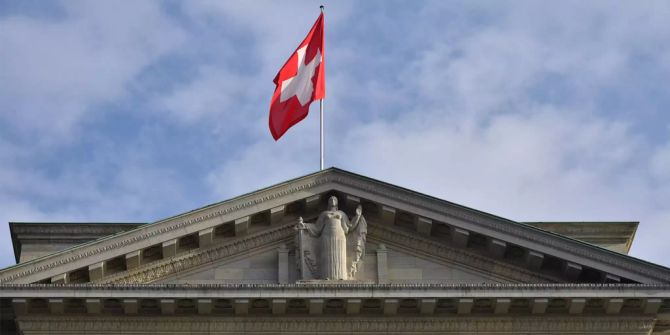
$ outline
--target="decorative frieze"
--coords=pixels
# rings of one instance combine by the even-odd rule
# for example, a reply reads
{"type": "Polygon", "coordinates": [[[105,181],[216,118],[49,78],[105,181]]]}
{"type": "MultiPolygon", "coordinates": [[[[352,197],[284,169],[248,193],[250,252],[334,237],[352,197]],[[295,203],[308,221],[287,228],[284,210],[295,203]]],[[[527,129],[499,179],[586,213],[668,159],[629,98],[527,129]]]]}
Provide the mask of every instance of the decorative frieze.
{"type": "Polygon", "coordinates": [[[172,297],[199,297],[206,296],[211,298],[250,297],[291,297],[302,296],[309,291],[310,295],[333,298],[344,295],[366,298],[383,298],[401,294],[419,298],[424,297],[453,298],[462,297],[485,298],[500,298],[512,296],[558,298],[616,298],[631,299],[643,296],[649,299],[670,299],[670,285],[620,284],[590,284],[568,283],[528,284],[487,284],[483,283],[469,284],[437,284],[433,283],[421,284],[378,284],[359,282],[352,283],[328,281],[323,283],[303,283],[282,285],[276,284],[188,284],[184,285],[166,284],[77,284],[61,285],[39,284],[1,284],[0,289],[4,297],[23,298],[40,297],[44,298],[69,297],[83,298],[100,297],[126,297],[149,298],[172,297]]]}
{"type": "Polygon", "coordinates": [[[57,334],[69,334],[82,331],[101,334],[112,334],[133,332],[142,333],[168,332],[173,333],[263,333],[276,332],[299,333],[342,333],[365,332],[394,333],[446,332],[453,333],[461,332],[496,333],[504,334],[525,332],[563,334],[568,333],[587,333],[646,334],[653,328],[654,320],[650,318],[636,317],[579,317],[562,318],[558,317],[528,318],[508,317],[495,319],[472,317],[446,318],[430,317],[413,318],[409,317],[397,318],[363,317],[354,318],[300,317],[289,317],[283,318],[271,317],[192,318],[175,316],[168,319],[159,317],[85,317],[57,318],[21,317],[18,322],[20,329],[28,334],[35,332],[57,334]]]}
{"type": "Polygon", "coordinates": [[[396,246],[415,253],[420,253],[435,259],[440,259],[447,260],[472,269],[490,269],[492,275],[501,276],[515,281],[526,282],[556,282],[560,279],[501,262],[494,259],[476,254],[460,248],[454,248],[442,243],[416,235],[408,234],[399,229],[377,224],[371,221],[368,227],[369,238],[372,240],[380,240],[387,244],[396,246]]]}
{"type": "Polygon", "coordinates": [[[279,241],[284,240],[291,237],[294,232],[293,225],[289,223],[280,227],[268,229],[241,239],[235,240],[225,244],[214,245],[206,249],[197,249],[169,259],[165,259],[142,266],[137,269],[117,274],[104,278],[100,283],[148,283],[182,271],[243,252],[244,252],[279,241]]]}

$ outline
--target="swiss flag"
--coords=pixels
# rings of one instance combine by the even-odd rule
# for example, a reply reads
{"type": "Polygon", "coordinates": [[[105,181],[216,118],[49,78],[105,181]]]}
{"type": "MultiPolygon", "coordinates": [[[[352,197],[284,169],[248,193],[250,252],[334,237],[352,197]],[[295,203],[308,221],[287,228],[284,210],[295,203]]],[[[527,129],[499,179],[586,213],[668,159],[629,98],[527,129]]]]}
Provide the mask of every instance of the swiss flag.
{"type": "Polygon", "coordinates": [[[313,101],[325,98],[325,73],[324,50],[324,16],[322,12],[306,37],[280,70],[274,80],[276,87],[271,101],[269,121],[269,127],[273,138],[277,140],[292,126],[307,117],[310,105],[313,101]]]}

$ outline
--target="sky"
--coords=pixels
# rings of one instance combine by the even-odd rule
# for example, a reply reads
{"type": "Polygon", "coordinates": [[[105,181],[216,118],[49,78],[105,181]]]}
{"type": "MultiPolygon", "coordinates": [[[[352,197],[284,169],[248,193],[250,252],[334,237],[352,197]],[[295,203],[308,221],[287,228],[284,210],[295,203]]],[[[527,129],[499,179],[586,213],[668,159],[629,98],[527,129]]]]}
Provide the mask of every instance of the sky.
{"type": "MultiPolygon", "coordinates": [[[[670,215],[670,1],[582,1],[551,2],[525,1],[325,1],[326,47],[325,166],[334,166],[517,221],[640,221],[630,255],[670,267],[668,235],[670,215]]],[[[313,104],[310,115],[275,143],[266,126],[274,76],[316,21],[321,1],[0,1],[0,268],[15,264],[7,221],[151,222],[319,170],[318,104],[313,104]]]]}

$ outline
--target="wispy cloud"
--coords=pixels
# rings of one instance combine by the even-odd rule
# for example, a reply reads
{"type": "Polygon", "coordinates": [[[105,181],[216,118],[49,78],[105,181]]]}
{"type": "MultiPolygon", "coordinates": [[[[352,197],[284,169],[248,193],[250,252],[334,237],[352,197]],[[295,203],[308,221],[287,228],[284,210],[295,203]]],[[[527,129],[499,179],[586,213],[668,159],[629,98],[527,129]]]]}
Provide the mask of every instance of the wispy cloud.
{"type": "MultiPolygon", "coordinates": [[[[660,256],[669,249],[655,233],[670,221],[669,206],[659,199],[666,199],[670,185],[657,181],[667,168],[667,132],[652,136],[653,125],[634,115],[654,113],[658,100],[636,100],[635,111],[613,110],[609,100],[628,94],[651,95],[638,88],[664,76],[648,77],[641,65],[669,75],[666,52],[650,52],[667,34],[667,12],[654,6],[666,6],[658,2],[646,7],[579,5],[579,9],[570,6],[526,3],[509,7],[465,6],[465,15],[442,8],[421,9],[409,15],[392,12],[370,16],[374,9],[351,15],[347,28],[361,24],[373,32],[364,36],[341,38],[331,56],[329,96],[327,104],[327,161],[335,165],[518,220],[640,220],[639,243],[634,245],[633,255],[661,263],[668,262],[660,256]],[[388,39],[385,29],[402,31],[388,39]],[[457,16],[451,23],[438,17],[457,16]]],[[[254,175],[271,176],[278,181],[302,170],[291,162],[306,161],[304,155],[316,157],[316,136],[299,129],[294,136],[313,142],[313,146],[294,146],[290,137],[279,145],[258,142],[218,173],[223,176],[243,175],[252,167],[254,175]],[[260,157],[271,157],[272,165],[258,165],[260,157]],[[277,177],[276,166],[283,167],[284,174],[277,177]],[[269,156],[277,150],[283,154],[269,156]]],[[[667,115],[653,121],[668,125],[667,115]]]]}
{"type": "MultiPolygon", "coordinates": [[[[670,74],[669,44],[670,12],[666,2],[554,3],[518,2],[497,4],[474,2],[450,3],[436,2],[339,2],[326,5],[327,38],[326,163],[517,220],[641,220],[633,255],[669,266],[662,256],[670,250],[659,233],[670,220],[670,147],[669,88],[664,84],[670,74]]],[[[311,172],[318,168],[318,118],[313,113],[276,143],[267,132],[267,113],[274,74],[305,35],[318,13],[318,5],[310,2],[241,2],[197,1],[184,3],[63,3],[55,18],[20,13],[0,17],[0,121],[0,202],[0,220],[152,220],[311,172]]]]}
{"type": "Polygon", "coordinates": [[[70,1],[61,3],[64,16],[49,20],[21,15],[6,17],[0,20],[0,72],[2,76],[0,83],[0,119],[19,129],[61,134],[69,132],[88,113],[105,111],[94,107],[99,104],[122,99],[127,94],[129,86],[143,68],[165,54],[177,48],[185,36],[180,29],[172,24],[156,3],[110,2],[93,3],[84,1],[70,1]]]}

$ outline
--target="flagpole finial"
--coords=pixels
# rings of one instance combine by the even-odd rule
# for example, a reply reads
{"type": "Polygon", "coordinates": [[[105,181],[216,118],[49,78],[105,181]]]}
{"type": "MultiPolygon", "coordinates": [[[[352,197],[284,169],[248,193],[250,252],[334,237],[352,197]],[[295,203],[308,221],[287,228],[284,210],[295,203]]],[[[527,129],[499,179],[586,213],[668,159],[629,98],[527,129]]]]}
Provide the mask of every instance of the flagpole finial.
{"type": "Polygon", "coordinates": [[[325,6],[324,5],[320,5],[320,8],[321,12],[324,12],[325,6]]]}

